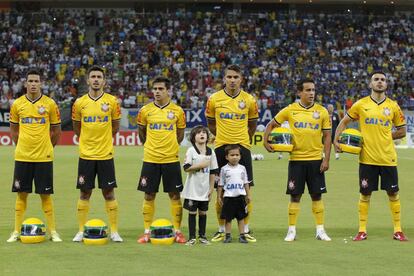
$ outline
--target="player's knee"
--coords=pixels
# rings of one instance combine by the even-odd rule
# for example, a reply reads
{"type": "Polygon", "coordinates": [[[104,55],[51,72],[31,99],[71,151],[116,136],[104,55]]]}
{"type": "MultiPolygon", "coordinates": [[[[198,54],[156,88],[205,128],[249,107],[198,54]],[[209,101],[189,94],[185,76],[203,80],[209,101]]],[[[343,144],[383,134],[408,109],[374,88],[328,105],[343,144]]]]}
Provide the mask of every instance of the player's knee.
{"type": "Polygon", "coordinates": [[[91,196],[92,192],[92,190],[81,190],[80,193],[80,199],[83,200],[89,200],[91,196]]]}
{"type": "Polygon", "coordinates": [[[144,199],[147,201],[154,201],[156,196],[156,194],[154,193],[145,193],[144,195],[144,199]]]}
{"type": "Polygon", "coordinates": [[[314,201],[320,201],[322,197],[322,195],[320,194],[312,194],[310,195],[313,202],[314,201]]]}
{"type": "Polygon", "coordinates": [[[189,214],[192,215],[196,215],[198,213],[195,211],[189,211],[189,214]]]}
{"type": "Polygon", "coordinates": [[[176,192],[170,192],[169,195],[170,199],[173,200],[179,200],[180,198],[180,193],[176,192]]]}
{"type": "Polygon", "coordinates": [[[290,200],[292,202],[299,203],[302,195],[300,194],[296,195],[291,195],[290,200]]]}
{"type": "Polygon", "coordinates": [[[399,194],[396,192],[387,192],[388,196],[390,201],[398,201],[399,199],[399,194]]]}
{"type": "Polygon", "coordinates": [[[200,211],[199,209],[198,214],[201,216],[203,216],[207,214],[207,212],[205,211],[200,211]]]}
{"type": "Polygon", "coordinates": [[[103,196],[106,201],[110,201],[115,200],[115,194],[113,189],[106,189],[102,190],[102,192],[103,196]]]}
{"type": "Polygon", "coordinates": [[[370,200],[371,194],[360,194],[360,201],[369,202],[370,200]]]}

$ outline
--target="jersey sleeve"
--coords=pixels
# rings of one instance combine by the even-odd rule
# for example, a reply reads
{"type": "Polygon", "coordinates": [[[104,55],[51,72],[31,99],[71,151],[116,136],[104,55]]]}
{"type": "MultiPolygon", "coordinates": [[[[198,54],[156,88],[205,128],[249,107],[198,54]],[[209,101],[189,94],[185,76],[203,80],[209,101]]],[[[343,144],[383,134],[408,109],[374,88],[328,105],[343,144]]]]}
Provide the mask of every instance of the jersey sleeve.
{"type": "Polygon", "coordinates": [[[258,107],[257,102],[253,96],[251,96],[250,99],[249,110],[248,119],[250,120],[254,120],[258,118],[259,116],[258,107]]]}
{"type": "Polygon", "coordinates": [[[348,110],[346,114],[353,120],[357,120],[359,119],[360,105],[360,101],[357,101],[357,102],[353,104],[349,110],[348,110]]]}
{"type": "Polygon", "coordinates": [[[112,119],[113,121],[120,120],[121,118],[121,110],[120,105],[116,98],[114,98],[112,106],[112,115],[111,113],[112,119]]]}
{"type": "Polygon", "coordinates": [[[289,110],[290,104],[289,106],[284,108],[275,115],[274,120],[280,125],[282,125],[283,122],[288,121],[289,110]]]}
{"type": "Polygon", "coordinates": [[[215,101],[213,96],[209,96],[211,97],[208,99],[205,111],[205,114],[206,118],[214,119],[215,117],[215,101]]]}
{"type": "Polygon", "coordinates": [[[192,155],[193,157],[192,153],[192,149],[191,147],[187,149],[187,150],[183,164],[183,166],[184,170],[185,170],[191,167],[192,165],[192,159],[193,161],[192,155]]]}
{"type": "Polygon", "coordinates": [[[224,168],[225,167],[221,168],[220,172],[220,176],[219,179],[218,186],[224,186],[225,184],[225,177],[226,179],[225,175],[224,170],[225,172],[224,168]]]}
{"type": "Polygon", "coordinates": [[[406,122],[404,114],[398,104],[395,104],[394,111],[393,123],[396,128],[402,127],[406,125],[406,122]]]}
{"type": "Polygon", "coordinates": [[[146,114],[147,114],[146,109],[144,106],[143,108],[141,108],[137,116],[137,124],[142,126],[146,126],[147,125],[147,121],[146,114]]]}
{"type": "Polygon", "coordinates": [[[80,103],[79,99],[77,100],[76,100],[72,107],[72,120],[75,121],[81,121],[81,119],[80,106],[79,108],[80,103]]]}
{"type": "Polygon", "coordinates": [[[332,128],[332,126],[328,111],[324,108],[322,112],[322,130],[331,130],[332,128]]]}
{"type": "Polygon", "coordinates": [[[184,129],[182,128],[186,128],[186,118],[184,110],[181,108],[180,107],[178,116],[177,121],[177,128],[184,129]]]}
{"type": "Polygon", "coordinates": [[[61,120],[60,113],[59,109],[55,101],[53,100],[51,100],[49,116],[50,116],[50,124],[53,125],[57,125],[61,124],[61,120]]]}
{"type": "Polygon", "coordinates": [[[217,174],[218,172],[218,164],[216,156],[214,151],[212,151],[210,162],[210,174],[217,174]]]}
{"type": "Polygon", "coordinates": [[[17,105],[15,101],[11,106],[10,111],[10,115],[9,122],[15,124],[19,124],[19,117],[17,109],[17,105]]]}

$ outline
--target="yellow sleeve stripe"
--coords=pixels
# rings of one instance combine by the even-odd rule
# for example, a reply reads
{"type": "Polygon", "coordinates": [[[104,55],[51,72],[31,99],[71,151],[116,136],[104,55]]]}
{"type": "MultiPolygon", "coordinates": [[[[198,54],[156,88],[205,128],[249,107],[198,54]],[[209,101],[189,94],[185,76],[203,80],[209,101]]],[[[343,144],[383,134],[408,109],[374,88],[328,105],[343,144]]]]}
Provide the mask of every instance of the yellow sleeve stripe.
{"type": "Polygon", "coordinates": [[[249,118],[248,121],[255,120],[256,120],[260,117],[255,117],[253,118],[249,118]]]}
{"type": "Polygon", "coordinates": [[[404,125],[396,126],[394,127],[396,128],[401,128],[406,126],[406,124],[402,124],[404,125]]]}
{"type": "Polygon", "coordinates": [[[120,121],[122,119],[114,119],[111,121],[120,121]]]}
{"type": "Polygon", "coordinates": [[[331,130],[331,128],[322,128],[322,130],[331,130]]]}
{"type": "Polygon", "coordinates": [[[18,124],[16,125],[20,124],[17,122],[13,122],[9,120],[10,123],[13,124],[18,124]]]}
{"type": "Polygon", "coordinates": [[[273,119],[277,124],[282,125],[282,124],[278,122],[274,117],[273,119]]]}
{"type": "Polygon", "coordinates": [[[208,119],[215,119],[215,117],[207,116],[205,117],[208,119]]]}
{"type": "Polygon", "coordinates": [[[137,123],[137,125],[143,126],[147,126],[144,124],[137,123]]]}
{"type": "Polygon", "coordinates": [[[49,125],[55,126],[56,125],[60,125],[61,123],[60,122],[58,123],[51,124],[49,125]]]}
{"type": "Polygon", "coordinates": [[[72,119],[72,121],[81,122],[81,120],[72,119]]]}
{"type": "Polygon", "coordinates": [[[353,121],[354,120],[356,119],[352,117],[352,115],[351,117],[347,111],[346,114],[349,118],[350,117],[353,121]]]}

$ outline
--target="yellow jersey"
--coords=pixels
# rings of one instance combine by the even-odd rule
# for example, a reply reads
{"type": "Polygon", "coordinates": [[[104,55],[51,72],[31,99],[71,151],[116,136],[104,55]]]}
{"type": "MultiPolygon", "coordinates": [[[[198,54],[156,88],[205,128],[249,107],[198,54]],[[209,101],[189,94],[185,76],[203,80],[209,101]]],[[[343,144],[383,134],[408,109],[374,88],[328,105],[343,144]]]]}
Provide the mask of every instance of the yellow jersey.
{"type": "Polygon", "coordinates": [[[359,162],[364,164],[384,166],[397,166],[397,156],[392,137],[392,128],[394,127],[398,128],[405,127],[406,124],[404,115],[397,103],[387,97],[380,103],[375,102],[369,95],[357,101],[347,112],[347,114],[350,118],[359,122],[360,130],[363,137],[363,146],[359,158],[359,162]]]}
{"type": "Polygon", "coordinates": [[[246,148],[250,148],[250,138],[248,132],[248,120],[257,120],[259,116],[257,103],[253,96],[242,90],[236,96],[231,96],[223,89],[212,94],[208,100],[205,113],[206,119],[214,119],[216,122],[216,127],[215,148],[229,144],[239,144],[246,148]]]}
{"type": "Polygon", "coordinates": [[[114,154],[112,131],[112,122],[121,119],[121,112],[119,104],[116,97],[104,92],[99,98],[95,99],[91,98],[89,94],[86,94],[76,100],[72,108],[72,120],[80,122],[81,126],[79,141],[79,148],[80,158],[88,160],[105,160],[112,159],[114,154]]]}
{"type": "Polygon", "coordinates": [[[273,119],[280,125],[287,120],[293,133],[293,149],[290,155],[290,160],[300,161],[311,160],[322,160],[323,146],[322,139],[323,131],[327,130],[331,131],[331,124],[328,111],[322,106],[316,103],[307,108],[298,103],[291,104],[280,111],[273,119]]]}
{"type": "Polygon", "coordinates": [[[52,161],[54,156],[52,143],[50,137],[50,125],[59,125],[61,122],[59,110],[55,101],[45,95],[41,95],[37,100],[32,101],[28,99],[26,95],[24,95],[15,100],[11,107],[10,114],[10,124],[19,124],[19,136],[15,151],[15,161],[34,162],[48,162],[52,161]]]}
{"type": "Polygon", "coordinates": [[[143,160],[146,162],[157,163],[162,164],[175,162],[179,161],[179,144],[177,138],[177,128],[184,129],[186,128],[186,120],[184,111],[181,107],[171,102],[161,107],[152,102],[140,108],[137,118],[137,124],[146,127],[146,140],[144,144],[144,156],[143,160]]]}

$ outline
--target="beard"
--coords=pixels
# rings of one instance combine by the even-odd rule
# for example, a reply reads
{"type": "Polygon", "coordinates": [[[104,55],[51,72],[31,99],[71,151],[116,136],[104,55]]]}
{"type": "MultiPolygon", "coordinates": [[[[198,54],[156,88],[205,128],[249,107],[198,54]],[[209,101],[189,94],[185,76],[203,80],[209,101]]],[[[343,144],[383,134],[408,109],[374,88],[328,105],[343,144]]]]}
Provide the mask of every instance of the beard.
{"type": "Polygon", "coordinates": [[[381,89],[377,89],[373,88],[373,90],[372,88],[373,92],[378,93],[385,93],[386,92],[386,88],[381,89]]]}

